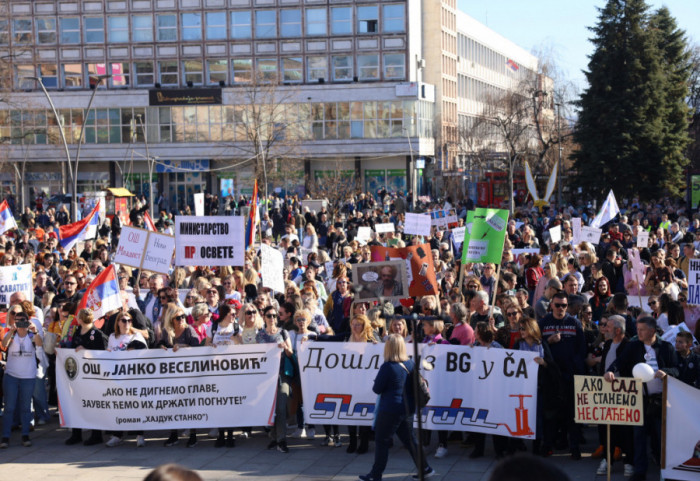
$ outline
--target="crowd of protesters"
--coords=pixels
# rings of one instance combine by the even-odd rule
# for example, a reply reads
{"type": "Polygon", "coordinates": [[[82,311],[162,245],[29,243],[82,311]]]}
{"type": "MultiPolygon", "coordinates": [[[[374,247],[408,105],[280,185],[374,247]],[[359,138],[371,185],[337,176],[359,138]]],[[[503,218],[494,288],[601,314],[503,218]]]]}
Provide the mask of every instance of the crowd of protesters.
{"type": "MultiPolygon", "coordinates": [[[[614,430],[615,457],[634,480],[646,479],[647,435],[652,437],[652,456],[659,459],[660,419],[660,378],[668,374],[700,388],[700,362],[696,340],[700,338],[700,307],[688,302],[690,259],[696,258],[700,249],[700,219],[670,199],[642,202],[637,199],[620,199],[621,214],[604,226],[600,242],[573,244],[572,218],[581,218],[585,226],[595,217],[595,208],[581,202],[562,209],[518,206],[509,220],[501,264],[460,264],[460,251],[450,229],[434,228],[429,237],[403,234],[405,213],[444,209],[456,215],[462,226],[472,201],[433,200],[408,194],[360,193],[315,212],[297,198],[274,195],[261,201],[260,241],[278,248],[286,258],[283,293],[261,286],[259,250],[254,246],[246,251],[244,267],[173,267],[169,277],[120,266],[118,276],[124,307],[97,321],[89,310],[77,311],[78,301],[93,278],[110,263],[119,238],[121,221],[104,221],[96,238],[66,252],[59,245],[55,228],[70,221],[66,208],[26,211],[17,218],[20,229],[0,236],[0,265],[33,264],[35,285],[33,302],[16,292],[5,315],[5,327],[0,336],[5,359],[3,432],[0,448],[8,448],[11,428],[21,425],[23,445],[30,445],[29,426],[50,421],[49,406],[56,405],[55,347],[114,350],[195,348],[206,345],[277,343],[283,351],[274,427],[268,428],[269,448],[287,452],[288,422],[297,427],[291,436],[317,440],[320,446],[345,447],[348,452],[362,454],[371,449],[372,430],[350,426],[347,435],[335,426],[305,426],[299,378],[290,362],[302,341],[381,342],[396,334],[408,342],[446,343],[537,352],[538,374],[537,438],[530,449],[547,457],[557,450],[568,450],[574,460],[581,459],[582,430],[574,421],[573,375],[629,376],[635,363],[646,362],[656,370],[656,380],[646,384],[644,426],[614,430]],[[402,247],[429,243],[437,281],[437,294],[396,302],[360,301],[351,283],[353,266],[371,261],[371,246],[402,247]],[[375,234],[366,242],[358,241],[358,229],[392,222],[396,232],[375,234]],[[434,317],[415,328],[393,315],[413,312],[434,317]],[[631,260],[638,256],[645,267],[644,278],[635,278],[631,260]],[[551,243],[550,228],[561,225],[561,240],[551,243]],[[637,248],[638,233],[649,232],[648,246],[637,248]]],[[[470,458],[485,456],[485,435],[439,432],[435,458],[448,456],[448,440],[473,447],[470,458]]],[[[522,442],[495,436],[493,442],[497,458],[528,449],[522,442]]],[[[243,213],[246,199],[228,203],[222,213],[215,198],[207,197],[207,215],[243,213]]],[[[172,233],[174,215],[190,215],[187,209],[173,213],[163,209],[152,217],[158,230],[172,233]]],[[[234,429],[224,426],[211,432],[217,447],[235,447],[234,429]]],[[[143,227],[147,203],[136,200],[127,223],[143,227]]],[[[66,444],[106,442],[98,430],[83,441],[81,430],[74,429],[66,444]]],[[[106,446],[114,447],[124,442],[127,433],[107,433],[106,446]]],[[[179,443],[182,432],[174,430],[164,443],[168,447],[179,443]]],[[[186,447],[195,447],[199,433],[189,429],[186,447]]],[[[143,431],[134,433],[138,447],[147,444],[143,431]]],[[[594,456],[602,457],[605,438],[602,434],[594,456]]],[[[254,428],[243,428],[239,436],[251,436],[254,428]]],[[[602,474],[608,466],[603,458],[598,471],[602,474]]],[[[420,442],[430,444],[430,432],[420,442]]]]}

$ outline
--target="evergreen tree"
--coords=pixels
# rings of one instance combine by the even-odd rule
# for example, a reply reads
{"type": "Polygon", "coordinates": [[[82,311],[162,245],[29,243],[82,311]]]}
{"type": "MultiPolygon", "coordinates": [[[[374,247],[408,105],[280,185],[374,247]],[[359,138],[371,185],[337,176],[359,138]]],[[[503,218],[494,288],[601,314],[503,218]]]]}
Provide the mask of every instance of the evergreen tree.
{"type": "MultiPolygon", "coordinates": [[[[595,50],[591,56],[586,74],[589,85],[579,100],[580,114],[574,137],[578,146],[573,155],[578,184],[588,194],[600,195],[612,188],[620,196],[638,195],[644,198],[659,197],[662,188],[669,190],[683,164],[681,156],[675,155],[677,149],[667,145],[677,131],[668,124],[672,101],[675,97],[667,88],[666,65],[658,35],[650,30],[651,17],[645,0],[610,0],[600,11],[597,25],[591,28],[595,50]]],[[[663,18],[666,31],[678,32],[669,15],[663,18]]],[[[663,17],[654,17],[660,27],[663,17]]],[[[670,50],[676,49],[676,42],[671,42],[670,50]]]]}

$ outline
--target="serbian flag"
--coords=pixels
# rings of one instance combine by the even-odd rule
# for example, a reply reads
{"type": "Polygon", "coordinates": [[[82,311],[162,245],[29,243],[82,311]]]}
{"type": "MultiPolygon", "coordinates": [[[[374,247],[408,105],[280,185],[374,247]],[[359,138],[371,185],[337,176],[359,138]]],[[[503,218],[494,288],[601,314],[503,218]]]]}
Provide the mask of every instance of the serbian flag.
{"type": "Polygon", "coordinates": [[[254,185],[253,195],[251,200],[249,217],[246,228],[246,238],[245,236],[246,249],[254,244],[255,234],[256,229],[259,221],[258,212],[258,186],[256,178],[254,185]]]}
{"type": "Polygon", "coordinates": [[[516,72],[519,70],[519,67],[516,62],[511,59],[508,59],[506,63],[506,65],[511,71],[516,72]]]}
{"type": "Polygon", "coordinates": [[[112,263],[97,276],[86,290],[79,303],[77,310],[88,308],[93,310],[95,320],[104,316],[108,312],[122,307],[122,304],[115,266],[112,263]]]}
{"type": "Polygon", "coordinates": [[[144,223],[147,230],[150,231],[157,232],[156,226],[155,225],[148,211],[145,211],[144,216],[144,223]]]}
{"type": "Polygon", "coordinates": [[[96,225],[99,221],[99,217],[98,215],[100,202],[99,201],[88,215],[80,221],[59,227],[59,233],[60,243],[66,251],[70,250],[77,242],[87,239],[90,228],[92,225],[96,225]]]}
{"type": "MultiPolygon", "coordinates": [[[[99,226],[99,213],[93,216],[88,224],[87,231],[85,237],[87,239],[93,239],[97,237],[97,233],[99,226]]],[[[99,210],[99,199],[98,201],[98,212],[99,210]]]]}
{"type": "Polygon", "coordinates": [[[7,231],[18,228],[16,222],[9,207],[7,200],[5,200],[0,203],[0,235],[4,234],[7,231]]]}

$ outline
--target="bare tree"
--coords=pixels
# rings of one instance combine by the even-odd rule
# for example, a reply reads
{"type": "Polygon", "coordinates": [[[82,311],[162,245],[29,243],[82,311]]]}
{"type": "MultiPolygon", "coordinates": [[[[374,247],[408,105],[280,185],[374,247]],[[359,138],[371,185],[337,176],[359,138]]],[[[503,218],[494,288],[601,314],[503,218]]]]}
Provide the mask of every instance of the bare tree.
{"type": "Polygon", "coordinates": [[[342,169],[343,161],[336,160],[332,171],[328,172],[327,175],[320,174],[318,178],[311,179],[307,179],[307,184],[309,188],[308,192],[311,197],[315,199],[323,199],[327,200],[327,209],[332,223],[340,216],[343,207],[346,202],[359,191],[354,173],[342,169]]]}

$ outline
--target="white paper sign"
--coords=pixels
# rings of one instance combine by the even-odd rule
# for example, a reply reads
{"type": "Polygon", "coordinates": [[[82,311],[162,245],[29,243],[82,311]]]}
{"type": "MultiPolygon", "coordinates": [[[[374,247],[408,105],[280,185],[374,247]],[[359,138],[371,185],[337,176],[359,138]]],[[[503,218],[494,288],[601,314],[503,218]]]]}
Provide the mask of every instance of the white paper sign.
{"type": "Polygon", "coordinates": [[[453,240],[453,244],[457,247],[461,246],[464,240],[466,226],[462,226],[462,227],[453,228],[452,231],[453,240]]]}
{"type": "Polygon", "coordinates": [[[194,198],[195,216],[204,216],[204,193],[195,193],[194,198]]]}
{"type": "Polygon", "coordinates": [[[582,222],[581,218],[571,218],[572,232],[572,240],[574,245],[578,245],[581,241],[581,234],[582,222]]]}
{"type": "Polygon", "coordinates": [[[244,239],[245,235],[244,220],[243,216],[206,216],[202,217],[190,216],[177,216],[175,228],[176,265],[181,266],[193,265],[198,266],[244,266],[245,243],[244,239]]]}
{"type": "Polygon", "coordinates": [[[129,226],[123,226],[120,235],[119,240],[114,259],[114,263],[140,268],[143,254],[144,253],[148,236],[148,231],[143,229],[129,226]]]}
{"type": "Polygon", "coordinates": [[[378,223],[380,224],[375,224],[375,231],[379,234],[390,232],[394,232],[395,231],[395,227],[393,223],[378,223]]]}
{"type": "Polygon", "coordinates": [[[281,253],[276,249],[265,244],[261,244],[261,274],[263,287],[267,287],[279,292],[284,292],[284,277],[283,273],[284,265],[284,259],[281,253]]]}
{"type": "Polygon", "coordinates": [[[431,218],[429,214],[424,214],[406,213],[405,216],[404,233],[406,234],[428,236],[431,234],[431,218]]]}
{"type": "Polygon", "coordinates": [[[644,230],[642,230],[638,232],[637,237],[637,241],[636,246],[639,248],[646,248],[648,247],[649,239],[649,232],[644,230]]]}
{"type": "Polygon", "coordinates": [[[10,296],[16,292],[23,292],[28,300],[33,300],[32,264],[22,264],[20,265],[6,266],[0,267],[0,304],[10,305],[10,296]]]}
{"type": "Polygon", "coordinates": [[[143,259],[142,269],[158,273],[169,274],[170,269],[175,248],[175,240],[173,236],[153,232],[149,232],[146,248],[143,259]]]}
{"type": "Polygon", "coordinates": [[[581,237],[580,242],[588,242],[595,245],[599,243],[602,232],[602,229],[597,228],[589,226],[582,226],[580,235],[581,237]]]}
{"type": "Polygon", "coordinates": [[[370,227],[366,226],[362,226],[358,227],[358,232],[356,238],[360,243],[366,244],[371,238],[372,230],[370,227]]]}
{"type": "Polygon", "coordinates": [[[189,348],[176,351],[154,350],[110,351],[57,349],[56,374],[62,427],[87,428],[102,430],[150,430],[200,428],[212,428],[220,426],[271,425],[274,414],[274,405],[277,389],[281,351],[275,343],[264,344],[189,348]]]}
{"type": "Polygon", "coordinates": [[[561,239],[561,225],[556,226],[549,229],[550,237],[552,243],[558,243],[561,239]]]}

